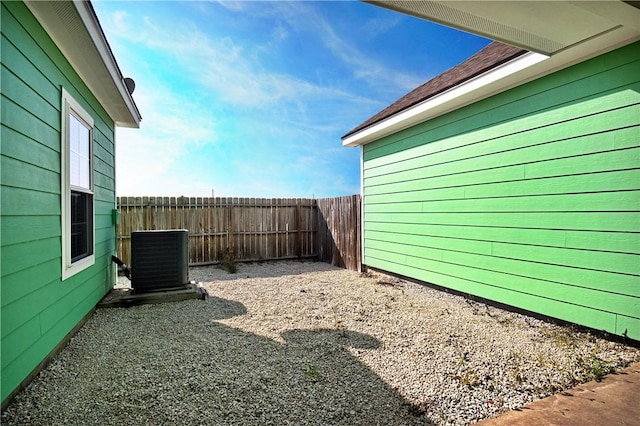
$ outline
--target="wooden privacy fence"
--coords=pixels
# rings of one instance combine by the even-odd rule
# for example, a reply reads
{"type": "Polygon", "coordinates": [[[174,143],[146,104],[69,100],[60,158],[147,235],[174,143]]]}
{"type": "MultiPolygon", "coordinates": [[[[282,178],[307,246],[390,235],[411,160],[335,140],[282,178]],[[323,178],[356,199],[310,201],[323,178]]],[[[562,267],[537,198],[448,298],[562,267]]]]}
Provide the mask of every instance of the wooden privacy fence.
{"type": "Polygon", "coordinates": [[[184,229],[189,230],[189,262],[192,266],[218,263],[227,253],[232,254],[236,261],[250,261],[313,258],[353,270],[360,270],[360,195],[327,199],[296,199],[169,197],[117,197],[117,205],[121,214],[118,229],[118,255],[129,265],[131,260],[130,245],[131,232],[139,230],[184,229]]]}

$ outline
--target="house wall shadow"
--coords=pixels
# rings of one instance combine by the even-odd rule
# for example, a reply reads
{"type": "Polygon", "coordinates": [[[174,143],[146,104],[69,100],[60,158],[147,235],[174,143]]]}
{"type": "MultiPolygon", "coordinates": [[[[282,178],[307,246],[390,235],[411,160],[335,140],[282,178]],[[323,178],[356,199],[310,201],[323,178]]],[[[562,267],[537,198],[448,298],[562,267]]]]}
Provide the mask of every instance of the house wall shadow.
{"type": "Polygon", "coordinates": [[[79,332],[80,338],[62,351],[59,359],[43,372],[48,378],[35,384],[38,404],[29,406],[20,395],[15,401],[24,411],[8,408],[7,424],[20,424],[28,418],[35,423],[46,420],[47,412],[54,410],[69,423],[86,424],[132,424],[136,423],[242,425],[284,424],[361,425],[420,425],[431,424],[428,418],[391,388],[369,368],[350,353],[349,348],[373,350],[382,345],[375,337],[353,331],[341,329],[288,330],[282,334],[284,343],[223,324],[221,320],[244,314],[248,311],[241,302],[210,296],[205,303],[198,301],[181,302],[170,308],[171,304],[103,310],[100,327],[87,327],[79,332]],[[86,401],[87,386],[75,386],[80,381],[91,384],[93,404],[74,404],[73,401],[86,401]],[[167,313],[173,313],[171,328],[166,326],[167,313]],[[185,401],[189,401],[187,410],[182,409],[185,401]]]}

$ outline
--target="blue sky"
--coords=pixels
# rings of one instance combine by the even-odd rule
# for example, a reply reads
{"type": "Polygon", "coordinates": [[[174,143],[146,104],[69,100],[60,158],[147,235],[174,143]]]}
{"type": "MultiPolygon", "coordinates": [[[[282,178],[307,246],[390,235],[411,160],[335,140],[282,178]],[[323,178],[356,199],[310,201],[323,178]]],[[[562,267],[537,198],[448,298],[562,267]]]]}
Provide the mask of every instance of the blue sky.
{"type": "Polygon", "coordinates": [[[360,150],[342,146],[341,136],[406,93],[482,49],[489,40],[357,1],[245,1],[223,2],[94,0],[93,4],[123,74],[137,82],[134,97],[143,117],[140,129],[117,128],[116,170],[118,196],[212,196],[257,197],[329,197],[354,194],[360,192],[360,150]]]}

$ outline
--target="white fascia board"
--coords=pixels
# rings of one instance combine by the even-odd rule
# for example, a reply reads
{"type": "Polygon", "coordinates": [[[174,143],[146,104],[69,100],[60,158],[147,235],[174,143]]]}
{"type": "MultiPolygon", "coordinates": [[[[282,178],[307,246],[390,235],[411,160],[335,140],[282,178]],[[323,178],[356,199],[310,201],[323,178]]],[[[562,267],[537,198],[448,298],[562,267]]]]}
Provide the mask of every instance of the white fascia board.
{"type": "Polygon", "coordinates": [[[539,53],[529,52],[476,77],[398,113],[347,137],[343,141],[343,146],[355,146],[365,144],[438,116],[496,93],[505,88],[496,86],[506,78],[513,75],[549,58],[548,56],[539,53]]]}

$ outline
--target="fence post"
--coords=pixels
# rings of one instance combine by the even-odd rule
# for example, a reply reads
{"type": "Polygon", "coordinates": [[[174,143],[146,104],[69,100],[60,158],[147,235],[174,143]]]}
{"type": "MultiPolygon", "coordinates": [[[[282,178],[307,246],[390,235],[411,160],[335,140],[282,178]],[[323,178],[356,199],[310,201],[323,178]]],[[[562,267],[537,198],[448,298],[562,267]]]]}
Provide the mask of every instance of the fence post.
{"type": "Polygon", "coordinates": [[[296,237],[296,255],[299,260],[302,254],[302,240],[301,242],[302,234],[302,226],[300,212],[300,206],[301,200],[297,198],[296,202],[295,215],[295,224],[297,232],[296,237]]]}
{"type": "Polygon", "coordinates": [[[235,244],[234,237],[234,216],[233,212],[234,204],[232,198],[226,198],[227,210],[227,251],[230,255],[234,254],[234,248],[235,244]]]}

